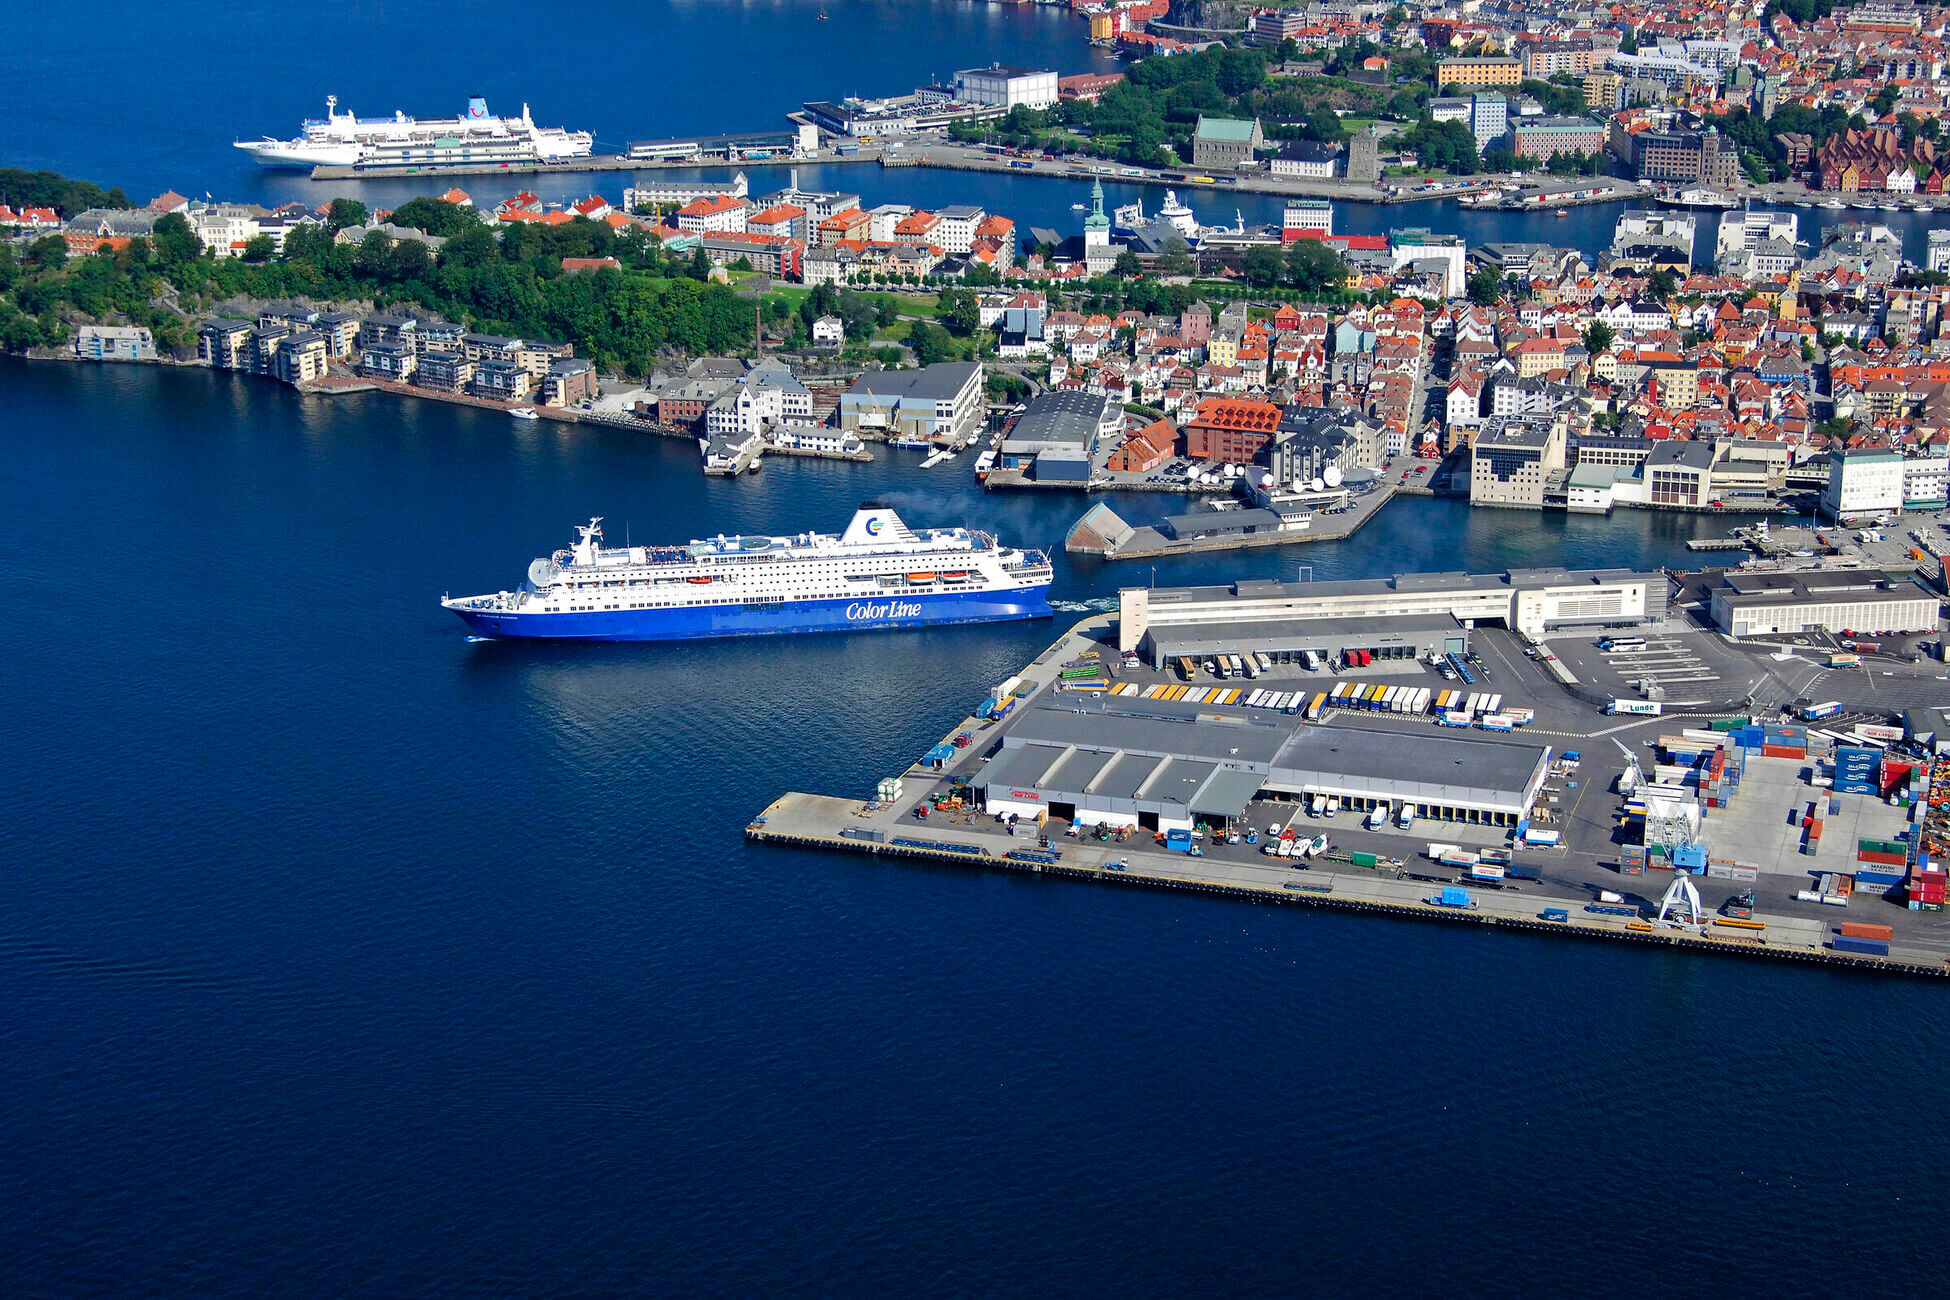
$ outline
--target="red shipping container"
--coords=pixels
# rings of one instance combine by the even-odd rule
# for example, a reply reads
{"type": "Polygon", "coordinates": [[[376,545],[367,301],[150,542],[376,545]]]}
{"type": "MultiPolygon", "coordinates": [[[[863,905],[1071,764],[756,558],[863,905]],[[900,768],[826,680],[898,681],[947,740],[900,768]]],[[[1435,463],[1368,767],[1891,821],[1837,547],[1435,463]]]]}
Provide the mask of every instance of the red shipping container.
{"type": "Polygon", "coordinates": [[[1893,939],[1893,931],[1890,926],[1878,924],[1851,922],[1843,924],[1840,928],[1841,934],[1847,937],[1887,941],[1893,939]]]}
{"type": "Polygon", "coordinates": [[[1899,854],[1892,854],[1869,850],[1858,850],[1856,859],[1860,862],[1889,866],[1904,866],[1907,862],[1906,856],[1899,854]]]}

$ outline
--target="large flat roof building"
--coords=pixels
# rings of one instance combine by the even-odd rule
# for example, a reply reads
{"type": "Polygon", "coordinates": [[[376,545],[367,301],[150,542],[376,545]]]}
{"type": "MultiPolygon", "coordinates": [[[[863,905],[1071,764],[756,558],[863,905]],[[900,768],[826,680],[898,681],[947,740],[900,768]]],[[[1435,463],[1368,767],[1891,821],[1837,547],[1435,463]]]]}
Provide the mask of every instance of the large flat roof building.
{"type": "Polygon", "coordinates": [[[1934,631],[1939,625],[1939,599],[1909,577],[1876,570],[1826,570],[1793,572],[1729,572],[1722,575],[1721,585],[1711,592],[1710,609],[1714,624],[1734,637],[1801,634],[1809,631],[1854,632],[1869,634],[1934,631]]]}
{"type": "Polygon", "coordinates": [[[1547,775],[1550,749],[1543,745],[1303,722],[1283,715],[1275,719],[1152,700],[1108,697],[1094,701],[1042,700],[1025,712],[1004,737],[1003,746],[972,781],[988,812],[1155,830],[1237,821],[1257,798],[1338,797],[1355,809],[1408,804],[1421,819],[1501,826],[1516,824],[1532,804],[1547,775]]]}
{"type": "Polygon", "coordinates": [[[1120,650],[1137,651],[1157,666],[1165,661],[1159,647],[1189,630],[1215,624],[1246,623],[1264,629],[1266,635],[1309,636],[1311,629],[1274,626],[1328,619],[1369,619],[1396,616],[1446,616],[1463,623],[1494,622],[1530,636],[1565,628],[1632,625],[1664,618],[1667,590],[1665,575],[1621,570],[1546,569],[1512,570],[1493,575],[1457,573],[1397,575],[1391,578],[1288,583],[1270,580],[1243,580],[1227,585],[1180,588],[1129,588],[1120,592],[1120,650]]]}

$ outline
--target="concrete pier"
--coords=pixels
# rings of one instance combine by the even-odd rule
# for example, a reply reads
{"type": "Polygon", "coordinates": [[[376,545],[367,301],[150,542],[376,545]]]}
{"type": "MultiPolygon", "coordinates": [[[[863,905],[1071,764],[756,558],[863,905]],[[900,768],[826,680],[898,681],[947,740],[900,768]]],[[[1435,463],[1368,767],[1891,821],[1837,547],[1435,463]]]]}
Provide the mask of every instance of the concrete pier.
{"type": "MultiPolygon", "coordinates": [[[[1294,903],[1420,920],[1443,920],[1532,933],[1552,932],[1693,951],[1816,963],[1833,968],[1934,977],[1950,976],[1950,963],[1922,935],[1900,933],[1887,958],[1839,953],[1826,946],[1834,915],[1753,911],[1764,931],[1733,928],[1710,919],[1701,927],[1657,923],[1642,891],[1662,892],[1671,876],[1622,877],[1584,851],[1520,849],[1522,860],[1542,868],[1541,880],[1505,881],[1501,888],[1454,879],[1453,870],[1419,857],[1420,840],[1431,837],[1479,848],[1502,842],[1502,828],[1429,822],[1413,836],[1365,831],[1358,821],[1306,823],[1310,831],[1331,830],[1335,846],[1312,860],[1268,857],[1248,847],[1204,841],[1199,856],[1166,850],[1145,831],[1128,830],[1100,840],[1092,830],[1073,838],[1066,822],[1018,822],[1015,832],[972,805],[915,812],[977,774],[1014,719],[996,723],[966,716],[943,740],[969,737],[942,770],[916,765],[901,773],[902,796],[891,804],[791,791],[770,802],[745,829],[755,843],[1013,871],[1071,880],[1195,891],[1255,902],[1294,903]],[[1623,891],[1634,906],[1629,916],[1594,910],[1600,889],[1623,891]],[[1364,851],[1376,850],[1377,867],[1355,866],[1352,851],[1338,844],[1344,834],[1364,851]],[[1468,906],[1446,906],[1434,901],[1452,883],[1468,890],[1468,906]],[[1543,913],[1562,908],[1566,920],[1545,920],[1543,913]],[[1039,829],[1049,837],[1050,850],[1039,849],[1039,829]]],[[[1072,687],[1059,678],[1064,665],[1096,650],[1115,682],[1116,614],[1084,618],[1021,670],[1029,699],[1061,699],[1072,687]]],[[[1300,808],[1288,802],[1250,814],[1259,820],[1301,820],[1300,808]]],[[[1601,732],[1545,732],[1589,745],[1620,729],[1608,719],[1601,732]]],[[[1582,814],[1575,803],[1562,811],[1567,826],[1582,814]]],[[[861,774],[861,789],[871,789],[875,775],[861,774]]],[[[1361,714],[1360,725],[1375,726],[1373,715],[1361,714]]],[[[1652,719],[1654,726],[1672,727],[1673,719],[1652,719]]]]}

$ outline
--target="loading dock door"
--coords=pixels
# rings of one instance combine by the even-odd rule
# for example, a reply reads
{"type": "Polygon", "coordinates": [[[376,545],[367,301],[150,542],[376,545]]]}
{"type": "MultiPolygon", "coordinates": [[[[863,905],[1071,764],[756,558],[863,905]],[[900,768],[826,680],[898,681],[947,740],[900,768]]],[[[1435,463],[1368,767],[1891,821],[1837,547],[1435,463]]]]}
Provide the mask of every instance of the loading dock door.
{"type": "Polygon", "coordinates": [[[1466,638],[1458,636],[1445,637],[1444,646],[1444,653],[1461,655],[1466,653],[1466,638]]]}

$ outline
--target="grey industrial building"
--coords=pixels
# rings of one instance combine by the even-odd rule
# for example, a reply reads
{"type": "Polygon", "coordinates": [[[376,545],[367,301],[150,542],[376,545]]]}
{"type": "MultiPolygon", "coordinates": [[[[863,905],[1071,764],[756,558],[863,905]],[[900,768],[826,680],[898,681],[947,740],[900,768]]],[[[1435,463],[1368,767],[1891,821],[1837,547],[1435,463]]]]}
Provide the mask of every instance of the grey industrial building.
{"type": "Polygon", "coordinates": [[[1105,395],[1068,390],[1045,393],[1034,398],[1009,429],[999,449],[999,468],[1018,470],[1043,481],[1087,482],[1101,439],[1122,430],[1124,412],[1105,395]]]}
{"type": "MultiPolygon", "coordinates": [[[[1493,576],[1452,573],[1398,575],[1391,578],[1294,583],[1246,579],[1228,585],[1182,588],[1128,588],[1120,592],[1119,650],[1137,652],[1158,668],[1168,660],[1164,647],[1205,635],[1206,629],[1234,627],[1257,649],[1272,641],[1314,649],[1323,636],[1320,620],[1372,620],[1414,616],[1453,624],[1447,637],[1479,622],[1492,622],[1533,637],[1559,629],[1632,626],[1665,618],[1668,582],[1661,572],[1547,569],[1511,570],[1493,576]]],[[[1227,647],[1230,651],[1247,648],[1243,640],[1227,647]]]]}
{"type": "Polygon", "coordinates": [[[1796,635],[1812,631],[1878,633],[1934,631],[1939,623],[1939,599],[1908,576],[1877,570],[1826,570],[1770,573],[1726,572],[1710,597],[1711,616],[1718,627],[1733,636],[1796,635]]]}
{"type": "Polygon", "coordinates": [[[1384,671],[1397,661],[1406,669],[1433,655],[1469,652],[1468,630],[1452,616],[1400,615],[1345,620],[1328,618],[1279,620],[1239,619],[1165,625],[1153,630],[1153,642],[1160,665],[1167,665],[1184,656],[1199,662],[1219,653],[1263,653],[1276,663],[1303,663],[1309,651],[1326,659],[1344,656],[1348,650],[1367,651],[1374,661],[1369,671],[1384,671]]]}
{"type": "Polygon", "coordinates": [[[1156,830],[1237,822],[1256,799],[1299,800],[1315,795],[1338,797],[1354,813],[1385,804],[1394,813],[1406,803],[1422,820],[1511,827],[1523,818],[1547,778],[1550,750],[1544,745],[1305,723],[1283,715],[1271,719],[1114,695],[1089,702],[1041,700],[1018,720],[972,783],[989,813],[1156,830]]]}

